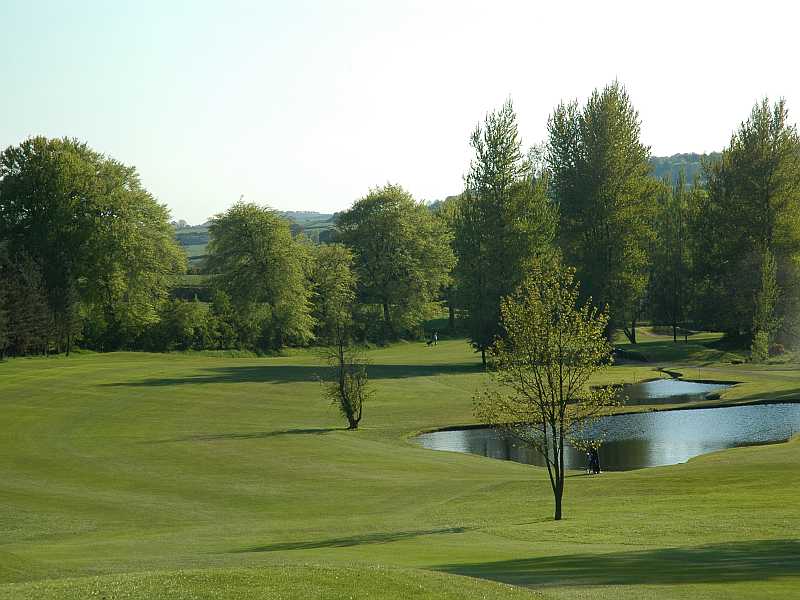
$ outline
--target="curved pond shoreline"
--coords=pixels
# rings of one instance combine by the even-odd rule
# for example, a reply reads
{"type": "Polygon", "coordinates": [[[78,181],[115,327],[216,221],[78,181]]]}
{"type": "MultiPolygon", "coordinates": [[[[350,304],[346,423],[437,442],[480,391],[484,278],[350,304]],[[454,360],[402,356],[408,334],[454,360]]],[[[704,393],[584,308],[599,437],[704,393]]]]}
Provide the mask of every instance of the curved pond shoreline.
{"type": "MultiPolygon", "coordinates": [[[[800,398],[791,392],[793,397],[731,401],[722,400],[719,396],[738,382],[714,380],[685,380],[674,377],[653,379],[623,385],[620,394],[625,400],[625,404],[591,424],[589,438],[602,439],[601,460],[606,470],[627,470],[683,463],[696,456],[728,448],[786,442],[800,433],[800,398]]],[[[540,466],[544,465],[543,457],[502,430],[487,425],[475,423],[461,426],[451,425],[422,431],[407,436],[406,440],[428,449],[468,453],[540,466]]],[[[586,454],[569,445],[564,449],[568,469],[585,468],[586,454]]]]}
{"type": "MultiPolygon", "coordinates": [[[[763,405],[786,404],[800,404],[800,395],[792,398],[746,400],[741,402],[718,402],[712,399],[705,404],[697,404],[682,406],[671,406],[663,408],[657,408],[642,404],[642,410],[613,412],[605,416],[610,417],[649,413],[706,409],[728,408],[763,405]]],[[[443,426],[412,431],[405,435],[406,439],[411,440],[415,437],[423,434],[441,432],[475,429],[482,429],[491,428],[492,424],[482,423],[469,423],[443,426]]]]}

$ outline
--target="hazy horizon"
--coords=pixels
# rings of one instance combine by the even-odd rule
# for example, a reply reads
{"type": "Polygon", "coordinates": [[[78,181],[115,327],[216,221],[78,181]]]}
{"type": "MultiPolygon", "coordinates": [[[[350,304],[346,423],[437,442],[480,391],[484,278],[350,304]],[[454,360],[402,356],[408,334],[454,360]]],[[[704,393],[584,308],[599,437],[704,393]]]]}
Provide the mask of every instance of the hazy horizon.
{"type": "Polygon", "coordinates": [[[419,199],[434,200],[459,192],[470,160],[469,134],[486,113],[512,97],[525,146],[543,141],[548,114],[561,100],[580,99],[617,78],[625,85],[642,120],[642,138],[656,156],[721,150],[758,99],[786,97],[790,112],[800,105],[800,82],[793,74],[793,10],[773,1],[753,4],[677,2],[653,8],[632,2],[590,3],[536,7],[532,3],[418,2],[385,3],[348,1],[335,3],[175,2],[165,8],[156,2],[125,4],[9,1],[0,6],[3,92],[0,96],[0,147],[5,148],[34,135],[75,137],[123,163],[136,166],[146,188],[171,209],[173,218],[198,225],[243,197],[278,209],[331,213],[345,208],[373,187],[390,181],[403,185],[419,199]]]}

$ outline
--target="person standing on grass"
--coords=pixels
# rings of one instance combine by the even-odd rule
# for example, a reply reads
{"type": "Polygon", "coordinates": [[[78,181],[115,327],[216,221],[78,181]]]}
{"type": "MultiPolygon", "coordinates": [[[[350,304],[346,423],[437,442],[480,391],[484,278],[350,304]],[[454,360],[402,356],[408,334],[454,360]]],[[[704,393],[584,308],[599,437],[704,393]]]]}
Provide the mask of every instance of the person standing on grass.
{"type": "Polygon", "coordinates": [[[433,344],[435,347],[438,343],[438,332],[435,331],[433,335],[433,344]]]}
{"type": "Polygon", "coordinates": [[[591,466],[593,474],[599,474],[600,472],[599,456],[599,452],[597,448],[592,448],[590,452],[591,452],[591,466]]]}

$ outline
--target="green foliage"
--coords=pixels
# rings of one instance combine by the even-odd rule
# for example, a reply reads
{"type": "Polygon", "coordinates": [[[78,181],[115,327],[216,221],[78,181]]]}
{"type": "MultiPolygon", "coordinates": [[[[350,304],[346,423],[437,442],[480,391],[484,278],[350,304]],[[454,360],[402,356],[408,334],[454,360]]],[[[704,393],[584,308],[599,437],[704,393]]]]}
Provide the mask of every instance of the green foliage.
{"type": "Polygon", "coordinates": [[[694,194],[693,190],[687,190],[684,176],[682,171],[678,173],[674,186],[666,177],[662,182],[657,198],[658,202],[658,210],[655,223],[656,239],[651,253],[652,263],[652,270],[650,278],[650,315],[656,322],[671,325],[673,340],[677,341],[678,327],[687,320],[692,294],[691,265],[690,206],[694,194]]]}
{"type": "Polygon", "coordinates": [[[315,336],[318,341],[324,344],[331,342],[351,328],[353,319],[353,309],[356,293],[356,278],[354,270],[354,259],[352,251],[346,246],[339,244],[327,244],[312,249],[313,261],[310,278],[313,291],[313,316],[316,322],[315,336]]]}
{"type": "Polygon", "coordinates": [[[752,362],[760,363],[766,361],[769,357],[769,336],[767,332],[759,329],[753,336],[753,339],[750,350],[750,357],[752,362]]]}
{"type": "Polygon", "coordinates": [[[719,161],[707,166],[708,194],[701,199],[694,227],[696,243],[698,287],[703,297],[704,321],[734,335],[754,335],[760,327],[755,321],[774,320],[780,324],[775,334],[782,340],[796,342],[800,333],[798,318],[800,306],[800,274],[797,267],[800,256],[800,137],[795,126],[789,124],[786,103],[782,100],[772,105],[765,99],[754,107],[748,120],[741,124],[719,161]],[[764,260],[768,253],[774,257],[775,278],[778,290],[777,299],[769,314],[755,314],[766,305],[753,301],[763,288],[764,260]]]}
{"type": "Polygon", "coordinates": [[[69,337],[76,331],[79,315],[87,315],[92,321],[90,343],[103,347],[120,347],[157,319],[158,305],[166,296],[172,277],[185,269],[185,259],[174,241],[167,210],[142,187],[135,169],[103,156],[77,140],[36,137],[8,148],[0,156],[0,239],[7,239],[10,256],[28,256],[40,271],[43,288],[54,326],[47,334],[48,339],[69,337]]]}
{"type": "Polygon", "coordinates": [[[367,369],[368,361],[361,350],[349,342],[344,330],[340,328],[331,344],[323,350],[324,357],[330,368],[330,374],[324,383],[326,395],[348,421],[348,429],[357,429],[362,418],[364,403],[368,400],[370,393],[367,369]]]}
{"type": "Polygon", "coordinates": [[[475,349],[480,351],[485,363],[485,352],[500,333],[500,299],[514,290],[533,263],[549,259],[557,221],[556,212],[546,196],[547,176],[534,169],[532,163],[522,155],[515,114],[511,102],[507,101],[500,110],[487,115],[482,126],[478,126],[472,134],[471,143],[475,155],[466,178],[466,191],[456,202],[452,217],[455,227],[456,275],[459,304],[465,309],[470,340],[475,349]]]}
{"type": "Polygon", "coordinates": [[[337,215],[338,238],[353,250],[358,281],[358,298],[361,303],[380,305],[383,311],[383,339],[392,338],[402,334],[413,334],[428,313],[430,305],[438,296],[443,286],[447,285],[454,259],[450,245],[450,234],[440,219],[434,217],[424,204],[415,202],[412,196],[400,186],[388,184],[380,188],[376,188],[346,211],[337,215]]]}
{"type": "Polygon", "coordinates": [[[501,302],[501,315],[505,336],[492,345],[492,384],[476,396],[475,412],[478,419],[503,429],[516,439],[544,456],[555,501],[555,519],[560,520],[562,513],[561,504],[564,487],[564,447],[568,440],[585,445],[597,444],[597,440],[581,440],[581,433],[598,417],[618,403],[616,389],[612,386],[592,387],[588,384],[593,376],[611,363],[613,347],[605,335],[609,313],[599,311],[588,302],[580,306],[578,285],[574,280],[574,270],[569,268],[545,271],[536,266],[517,291],[501,302]]]}
{"type": "Polygon", "coordinates": [[[677,184],[680,176],[690,183],[704,179],[704,164],[718,161],[722,154],[718,152],[712,152],[707,154],[689,153],[680,153],[669,156],[659,157],[654,156],[650,158],[653,176],[661,181],[665,179],[672,185],[677,184]]]}
{"type": "Polygon", "coordinates": [[[164,303],[160,312],[159,321],[148,330],[140,341],[140,345],[148,350],[161,351],[183,350],[213,348],[218,335],[214,327],[215,323],[207,307],[197,301],[187,301],[179,299],[172,299],[164,303]]]}
{"type": "Polygon", "coordinates": [[[7,353],[19,355],[31,353],[47,353],[52,325],[52,314],[47,304],[47,298],[40,269],[36,263],[26,254],[20,254],[12,259],[2,246],[0,250],[0,358],[7,353]]]}
{"type": "Polygon", "coordinates": [[[579,109],[577,102],[559,105],[548,121],[547,163],[552,175],[552,191],[560,209],[560,245],[567,263],[576,267],[583,297],[593,299],[598,305],[610,307],[613,326],[625,328],[635,338],[635,324],[642,311],[650,269],[650,250],[654,237],[653,225],[657,184],[650,176],[649,149],[640,142],[640,119],[623,86],[615,82],[600,91],[595,90],[584,107],[579,109]]]}
{"type": "Polygon", "coordinates": [[[245,347],[263,349],[278,349],[288,343],[303,344],[312,338],[313,319],[311,315],[310,292],[305,273],[306,249],[292,238],[288,222],[272,210],[252,204],[239,202],[225,212],[214,217],[209,228],[211,239],[209,244],[208,269],[217,274],[213,283],[229,296],[236,315],[238,334],[245,347]]]}

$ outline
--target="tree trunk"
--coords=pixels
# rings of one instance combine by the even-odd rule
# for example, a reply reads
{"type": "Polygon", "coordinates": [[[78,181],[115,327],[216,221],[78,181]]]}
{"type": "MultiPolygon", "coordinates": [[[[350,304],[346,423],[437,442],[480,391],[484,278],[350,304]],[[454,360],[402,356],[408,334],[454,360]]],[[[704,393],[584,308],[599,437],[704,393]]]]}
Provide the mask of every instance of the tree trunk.
{"type": "Polygon", "coordinates": [[[455,328],[455,312],[453,304],[448,303],[449,318],[448,322],[449,330],[452,332],[455,328]]]}
{"type": "Polygon", "coordinates": [[[672,326],[673,332],[673,342],[676,343],[677,343],[677,324],[675,323],[674,322],[672,326]]]}
{"type": "Polygon", "coordinates": [[[485,348],[481,348],[481,353],[482,365],[485,371],[486,365],[486,352],[485,348]]]}
{"type": "Polygon", "coordinates": [[[389,306],[388,302],[384,302],[382,305],[383,309],[384,324],[385,328],[385,333],[387,337],[394,337],[394,333],[393,328],[391,322],[389,306]]]}
{"type": "Polygon", "coordinates": [[[636,345],[636,321],[634,318],[631,322],[631,328],[623,327],[623,331],[628,340],[632,344],[636,345]]]}
{"type": "Polygon", "coordinates": [[[558,482],[554,491],[554,520],[558,521],[562,519],[562,507],[563,485],[563,481],[562,479],[563,475],[559,475],[558,482]]]}

